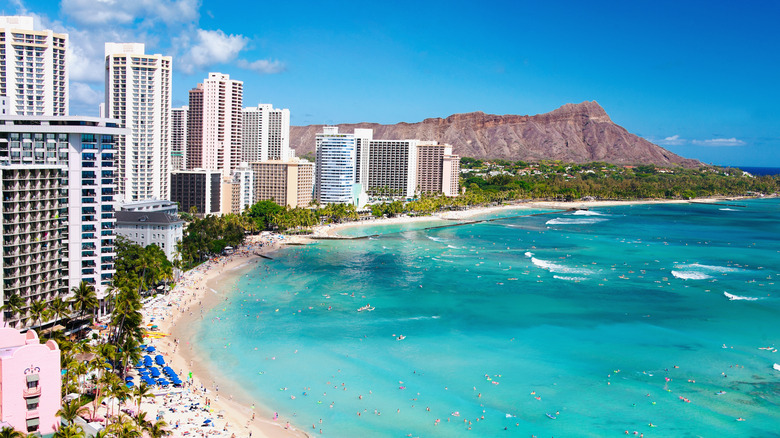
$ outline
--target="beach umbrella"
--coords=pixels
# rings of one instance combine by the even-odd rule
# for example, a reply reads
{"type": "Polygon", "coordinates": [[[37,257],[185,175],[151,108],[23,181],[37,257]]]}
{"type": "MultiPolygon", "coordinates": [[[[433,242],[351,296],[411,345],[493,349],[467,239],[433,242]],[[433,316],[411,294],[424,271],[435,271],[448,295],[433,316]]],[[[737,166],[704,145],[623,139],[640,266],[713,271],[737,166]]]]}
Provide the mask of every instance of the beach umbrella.
{"type": "Polygon", "coordinates": [[[160,376],[161,373],[160,372],[156,367],[151,367],[153,368],[150,368],[151,375],[156,378],[156,377],[160,376]]]}
{"type": "Polygon", "coordinates": [[[130,381],[134,380],[134,377],[132,376],[126,376],[125,379],[125,381],[130,381]]]}
{"type": "Polygon", "coordinates": [[[135,384],[131,381],[126,381],[126,383],[125,383],[128,388],[132,388],[134,385],[135,384]]]}
{"type": "Polygon", "coordinates": [[[150,353],[155,351],[156,350],[155,347],[151,346],[148,346],[147,348],[147,352],[151,352],[150,353]]]}

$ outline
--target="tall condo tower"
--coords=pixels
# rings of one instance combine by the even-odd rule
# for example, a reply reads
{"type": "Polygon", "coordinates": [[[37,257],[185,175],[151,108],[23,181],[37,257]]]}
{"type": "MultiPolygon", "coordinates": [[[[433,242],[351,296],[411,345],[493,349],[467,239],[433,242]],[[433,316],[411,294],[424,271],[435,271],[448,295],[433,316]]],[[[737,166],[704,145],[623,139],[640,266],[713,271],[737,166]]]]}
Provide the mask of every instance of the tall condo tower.
{"type": "Polygon", "coordinates": [[[172,58],[168,56],[144,54],[144,43],[106,43],[105,117],[121,120],[121,126],[129,129],[128,136],[120,139],[118,159],[118,181],[119,195],[127,202],[149,199],[168,199],[170,194],[169,179],[171,168],[171,102],[172,80],[171,70],[172,58]]]}
{"type": "Polygon", "coordinates": [[[260,104],[256,107],[243,108],[243,140],[242,151],[244,161],[251,162],[274,160],[286,160],[293,157],[294,152],[289,148],[290,114],[289,109],[274,109],[271,104],[260,104]]]}
{"type": "Polygon", "coordinates": [[[189,108],[186,106],[178,108],[172,108],[171,113],[171,170],[182,170],[186,169],[187,148],[187,128],[188,112],[189,108]]]}
{"type": "Polygon", "coordinates": [[[356,155],[356,140],[354,134],[339,133],[337,126],[327,126],[323,128],[323,133],[316,134],[315,197],[319,203],[354,203],[353,186],[355,179],[356,155]]]}
{"type": "Polygon", "coordinates": [[[188,169],[200,168],[220,171],[223,176],[228,176],[241,162],[242,122],[243,82],[230,79],[229,74],[209,73],[209,77],[190,92],[190,104],[188,118],[188,169]]]}
{"type": "Polygon", "coordinates": [[[0,62],[0,115],[59,116],[68,116],[69,93],[66,63],[67,35],[54,33],[50,30],[34,30],[33,18],[20,16],[0,16],[0,54],[3,62],[0,62]]]}

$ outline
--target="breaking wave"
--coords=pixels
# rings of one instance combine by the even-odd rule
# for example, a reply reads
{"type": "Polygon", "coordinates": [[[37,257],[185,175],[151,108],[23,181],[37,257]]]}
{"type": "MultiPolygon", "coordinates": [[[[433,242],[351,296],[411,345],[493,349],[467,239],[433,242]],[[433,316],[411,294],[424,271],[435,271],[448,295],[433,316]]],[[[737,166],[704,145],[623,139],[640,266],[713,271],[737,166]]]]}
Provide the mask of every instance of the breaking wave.
{"type": "Polygon", "coordinates": [[[673,276],[680,279],[689,280],[701,280],[710,279],[713,277],[702,272],[690,271],[680,271],[672,270],[671,272],[673,276]]]}
{"type": "Polygon", "coordinates": [[[576,211],[572,213],[572,215],[579,216],[602,216],[605,214],[594,211],[586,210],[576,210],[576,211]]]}
{"type": "Polygon", "coordinates": [[[589,279],[586,277],[576,277],[564,276],[554,275],[553,278],[562,280],[571,281],[584,281],[589,279]]]}
{"type": "Polygon", "coordinates": [[[587,217],[583,218],[558,218],[552,219],[546,222],[547,225],[580,225],[593,224],[601,222],[607,221],[607,219],[599,218],[592,218],[587,217]]]}
{"type": "Polygon", "coordinates": [[[728,293],[729,292],[724,292],[724,295],[730,300],[740,300],[755,301],[759,299],[760,298],[754,297],[750,297],[740,296],[728,293]]]}

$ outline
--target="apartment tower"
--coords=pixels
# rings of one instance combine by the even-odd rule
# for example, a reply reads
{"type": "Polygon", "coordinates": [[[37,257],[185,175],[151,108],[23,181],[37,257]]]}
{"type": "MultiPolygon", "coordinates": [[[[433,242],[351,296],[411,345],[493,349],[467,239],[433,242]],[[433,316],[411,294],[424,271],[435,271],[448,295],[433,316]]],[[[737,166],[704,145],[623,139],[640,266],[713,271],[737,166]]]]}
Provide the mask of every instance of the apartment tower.
{"type": "Polygon", "coordinates": [[[123,127],[128,127],[129,136],[120,139],[118,146],[118,187],[120,195],[126,203],[147,199],[167,199],[169,195],[169,175],[171,168],[171,127],[172,57],[146,54],[142,43],[106,43],[105,117],[118,119],[123,127]]]}
{"type": "Polygon", "coordinates": [[[186,169],[187,148],[187,136],[188,132],[187,127],[189,106],[185,106],[178,108],[171,108],[171,170],[182,170],[186,169]]]}
{"type": "Polygon", "coordinates": [[[441,193],[449,197],[457,196],[459,188],[460,157],[452,154],[452,146],[448,144],[439,144],[435,142],[420,142],[417,147],[418,154],[417,169],[417,186],[416,191],[425,194],[434,194],[441,193]]]}
{"type": "Polygon", "coordinates": [[[353,188],[355,181],[356,155],[356,140],[354,134],[339,133],[337,126],[327,126],[323,128],[323,132],[316,135],[315,196],[320,204],[337,203],[354,203],[353,188]]]}
{"type": "Polygon", "coordinates": [[[229,74],[209,73],[208,77],[195,89],[190,91],[190,101],[188,127],[188,135],[192,135],[188,144],[188,169],[200,168],[219,171],[225,176],[230,176],[233,170],[241,164],[243,82],[230,79],[229,74]]]}
{"type": "Polygon", "coordinates": [[[61,116],[68,115],[69,94],[68,75],[66,64],[67,35],[55,33],[50,30],[34,30],[33,17],[15,16],[1,16],[0,21],[0,56],[4,62],[0,62],[0,115],[61,116]]]}
{"type": "Polygon", "coordinates": [[[244,161],[249,162],[272,160],[286,160],[292,157],[294,153],[289,147],[290,114],[289,109],[274,109],[271,104],[259,104],[258,107],[243,108],[243,134],[242,151],[244,161]]]}

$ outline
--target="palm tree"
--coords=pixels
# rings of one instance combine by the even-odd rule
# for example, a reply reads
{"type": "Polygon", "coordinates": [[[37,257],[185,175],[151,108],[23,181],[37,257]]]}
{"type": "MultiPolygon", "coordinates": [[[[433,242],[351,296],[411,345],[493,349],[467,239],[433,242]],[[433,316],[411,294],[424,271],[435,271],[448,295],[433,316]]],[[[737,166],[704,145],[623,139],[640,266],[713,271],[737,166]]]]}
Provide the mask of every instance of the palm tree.
{"type": "Polygon", "coordinates": [[[140,416],[141,410],[141,404],[143,399],[150,397],[153,395],[150,387],[146,383],[142,382],[137,386],[133,392],[133,396],[137,399],[137,411],[140,416]]]}
{"type": "Polygon", "coordinates": [[[85,435],[84,431],[81,425],[69,424],[70,425],[60,427],[53,435],[53,438],[83,438],[85,435]]]}
{"type": "Polygon", "coordinates": [[[162,438],[166,436],[172,435],[172,431],[166,428],[168,426],[166,422],[162,420],[160,420],[153,423],[148,421],[143,430],[149,434],[150,438],[162,438]]]}
{"type": "Polygon", "coordinates": [[[56,415],[60,417],[70,425],[79,416],[89,411],[85,406],[79,404],[78,399],[75,399],[70,401],[63,403],[61,409],[57,411],[56,415]]]}
{"type": "Polygon", "coordinates": [[[82,317],[89,312],[91,312],[98,307],[98,300],[93,286],[83,280],[78,286],[72,289],[73,295],[70,300],[70,302],[73,306],[74,310],[78,312],[80,317],[82,317]]]}
{"type": "Polygon", "coordinates": [[[125,415],[121,415],[118,421],[109,426],[112,433],[113,431],[113,436],[117,438],[141,438],[143,435],[141,431],[137,428],[135,423],[125,415]]]}
{"type": "Polygon", "coordinates": [[[43,320],[47,315],[47,309],[46,302],[41,299],[32,302],[29,309],[30,314],[27,319],[27,323],[32,326],[37,325],[34,323],[39,322],[39,326],[43,324],[43,320]]]}
{"type": "Polygon", "coordinates": [[[7,427],[7,426],[0,429],[0,438],[25,438],[26,436],[25,434],[12,428],[13,427],[7,427]]]}
{"type": "Polygon", "coordinates": [[[21,315],[23,310],[26,305],[26,300],[18,294],[12,294],[6,299],[4,304],[0,309],[6,313],[5,318],[6,321],[10,321],[13,317],[17,315],[21,315]]]}
{"type": "MultiPolygon", "coordinates": [[[[70,314],[70,305],[60,297],[57,297],[49,303],[49,316],[56,322],[61,320],[70,314]]],[[[52,329],[49,333],[49,337],[50,339],[54,330],[52,329]]]]}

